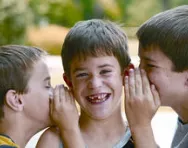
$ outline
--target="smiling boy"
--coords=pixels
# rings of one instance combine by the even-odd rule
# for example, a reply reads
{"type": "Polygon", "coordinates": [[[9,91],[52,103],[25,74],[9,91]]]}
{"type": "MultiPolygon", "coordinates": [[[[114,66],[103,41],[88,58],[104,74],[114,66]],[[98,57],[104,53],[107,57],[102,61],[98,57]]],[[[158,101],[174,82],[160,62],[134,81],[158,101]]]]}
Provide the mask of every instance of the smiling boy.
{"type": "MultiPolygon", "coordinates": [[[[62,58],[64,70],[64,79],[72,92],[74,97],[80,106],[81,112],[80,110],[79,124],[80,130],[86,147],[93,148],[107,148],[111,147],[118,148],[130,148],[134,147],[131,137],[130,131],[126,123],[123,118],[121,110],[121,100],[124,71],[130,65],[130,58],[128,54],[127,38],[123,30],[117,25],[109,21],[94,19],[93,20],[83,21],[76,23],[66,36],[62,49],[62,58]]],[[[60,141],[57,129],[51,128],[43,134],[37,146],[40,148],[49,146],[54,148],[65,147],[64,141],[60,141]]]]}

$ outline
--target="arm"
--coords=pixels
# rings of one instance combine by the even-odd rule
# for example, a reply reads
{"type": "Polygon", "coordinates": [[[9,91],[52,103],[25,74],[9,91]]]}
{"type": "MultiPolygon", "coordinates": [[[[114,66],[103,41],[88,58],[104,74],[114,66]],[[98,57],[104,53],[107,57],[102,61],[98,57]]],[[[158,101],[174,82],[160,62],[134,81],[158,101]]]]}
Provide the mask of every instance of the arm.
{"type": "Polygon", "coordinates": [[[79,117],[78,113],[73,96],[71,92],[65,87],[63,85],[59,85],[58,87],[57,85],[54,91],[54,99],[51,100],[51,115],[52,119],[59,128],[61,139],[63,142],[64,147],[73,148],[84,148],[85,146],[85,144],[82,137],[79,126],[79,117]]]}
{"type": "Polygon", "coordinates": [[[154,85],[150,85],[146,75],[145,71],[137,69],[136,70],[130,69],[129,72],[129,76],[125,76],[124,82],[125,86],[124,88],[125,94],[125,110],[126,114],[134,141],[135,145],[136,148],[144,148],[148,147],[150,148],[154,148],[158,147],[155,141],[151,125],[151,121],[153,117],[160,105],[160,102],[158,93],[156,90],[154,85]]]}

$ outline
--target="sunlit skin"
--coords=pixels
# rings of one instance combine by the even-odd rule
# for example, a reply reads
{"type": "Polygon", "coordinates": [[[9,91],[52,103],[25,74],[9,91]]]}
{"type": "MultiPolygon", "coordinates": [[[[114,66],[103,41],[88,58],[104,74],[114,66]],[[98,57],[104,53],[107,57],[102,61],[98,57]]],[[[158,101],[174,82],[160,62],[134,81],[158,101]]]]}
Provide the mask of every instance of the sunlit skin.
{"type": "Polygon", "coordinates": [[[41,60],[37,61],[33,64],[33,67],[30,72],[30,76],[28,80],[27,87],[27,91],[23,93],[18,93],[14,90],[9,90],[6,95],[6,102],[4,106],[4,110],[5,114],[3,120],[7,122],[1,122],[1,130],[0,128],[1,133],[6,133],[15,143],[21,147],[24,147],[32,136],[41,130],[51,125],[52,125],[49,115],[49,95],[51,91],[50,78],[49,72],[47,66],[43,60],[42,58],[41,60]]]}
{"type": "MultiPolygon", "coordinates": [[[[123,118],[122,114],[121,105],[121,99],[123,84],[123,77],[119,62],[114,56],[107,56],[91,57],[89,56],[84,59],[75,58],[71,63],[70,67],[71,69],[70,76],[67,76],[66,82],[70,82],[71,86],[69,88],[70,91],[73,92],[73,96],[76,100],[81,108],[81,113],[79,117],[79,126],[75,124],[78,123],[77,118],[73,119],[64,117],[58,117],[63,119],[65,118],[68,120],[61,120],[67,124],[64,124],[66,127],[72,130],[68,130],[69,135],[74,133],[75,137],[74,141],[78,140],[81,146],[85,147],[85,145],[92,148],[97,147],[101,148],[106,147],[111,147],[117,143],[125,133],[127,130],[127,125],[123,118]],[[77,132],[80,130],[80,133],[77,132]],[[81,132],[81,136],[79,135],[81,132]]],[[[59,136],[58,138],[59,133],[54,129],[52,128],[48,130],[43,134],[42,138],[37,145],[39,147],[44,147],[46,144],[51,147],[59,147],[60,141],[59,136]]],[[[62,115],[63,113],[67,108],[62,109],[62,115]]],[[[69,114],[76,114],[71,112],[69,108],[69,114]]],[[[65,130],[62,132],[65,133],[65,130]]],[[[65,142],[62,143],[65,144],[65,142]]]]}
{"type": "Polygon", "coordinates": [[[41,61],[36,62],[30,78],[28,82],[28,92],[25,94],[23,96],[26,102],[25,105],[25,116],[30,119],[35,121],[36,123],[41,124],[41,128],[43,125],[44,127],[51,124],[51,122],[49,116],[49,101],[50,95],[52,90],[51,89],[50,76],[47,65],[46,65],[44,60],[39,60],[41,61]]]}
{"type": "Polygon", "coordinates": [[[177,112],[187,121],[188,117],[186,117],[185,113],[188,109],[188,103],[187,98],[188,94],[187,89],[188,88],[187,83],[188,73],[187,71],[181,72],[177,72],[173,70],[173,64],[170,59],[163,54],[159,49],[158,47],[152,46],[149,50],[139,49],[140,65],[141,68],[145,69],[146,72],[151,83],[153,83],[156,87],[159,93],[162,105],[171,107],[177,112]]]}
{"type": "Polygon", "coordinates": [[[110,116],[116,112],[119,112],[120,110],[122,87],[122,79],[121,70],[119,64],[117,60],[114,56],[103,56],[101,57],[88,57],[84,60],[80,61],[77,59],[74,60],[71,65],[71,79],[73,87],[73,92],[76,99],[80,105],[82,111],[81,118],[85,116],[90,116],[91,118],[102,119],[108,118],[110,116]],[[102,101],[96,102],[95,98],[98,98],[96,97],[100,97],[104,99],[97,99],[100,100],[104,100],[102,101]],[[93,97],[94,101],[92,103],[92,99],[93,97]]]}

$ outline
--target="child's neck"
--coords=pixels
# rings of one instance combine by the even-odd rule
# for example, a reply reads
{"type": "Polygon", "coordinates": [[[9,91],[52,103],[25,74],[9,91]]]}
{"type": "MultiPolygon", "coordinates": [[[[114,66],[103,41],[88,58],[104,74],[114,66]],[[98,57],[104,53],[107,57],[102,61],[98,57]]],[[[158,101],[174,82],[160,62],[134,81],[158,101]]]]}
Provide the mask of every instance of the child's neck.
{"type": "Polygon", "coordinates": [[[90,139],[94,139],[96,141],[101,142],[99,141],[107,142],[111,141],[113,144],[113,141],[116,142],[124,135],[126,130],[127,130],[127,123],[123,118],[120,110],[106,119],[100,120],[93,119],[82,112],[80,117],[80,121],[79,122],[80,126],[84,139],[90,141],[90,139]],[[96,136],[96,135],[100,135],[101,136],[96,136]],[[88,137],[90,138],[87,138],[88,137]]]}
{"type": "Polygon", "coordinates": [[[188,111],[188,107],[187,106],[185,107],[186,106],[182,106],[178,108],[173,108],[177,113],[179,117],[185,125],[186,124],[188,123],[188,113],[187,115],[188,111]]]}
{"type": "Polygon", "coordinates": [[[81,112],[80,118],[79,122],[80,126],[82,132],[87,133],[93,135],[113,133],[117,133],[117,131],[119,131],[124,134],[127,126],[127,124],[123,117],[121,113],[121,111],[116,111],[115,113],[105,119],[100,120],[94,119],[88,116],[83,112],[81,112]],[[92,133],[95,131],[95,134],[92,133]]]}

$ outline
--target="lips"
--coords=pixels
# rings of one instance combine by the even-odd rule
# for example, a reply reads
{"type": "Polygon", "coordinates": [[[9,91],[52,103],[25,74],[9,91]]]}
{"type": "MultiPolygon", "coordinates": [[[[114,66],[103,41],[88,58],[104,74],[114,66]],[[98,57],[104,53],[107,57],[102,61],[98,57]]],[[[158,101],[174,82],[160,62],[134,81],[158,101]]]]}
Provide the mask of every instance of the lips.
{"type": "Polygon", "coordinates": [[[110,93],[99,93],[101,94],[96,94],[87,96],[86,98],[90,103],[95,104],[99,104],[105,102],[107,99],[108,101],[109,96],[110,98],[110,93]]]}

